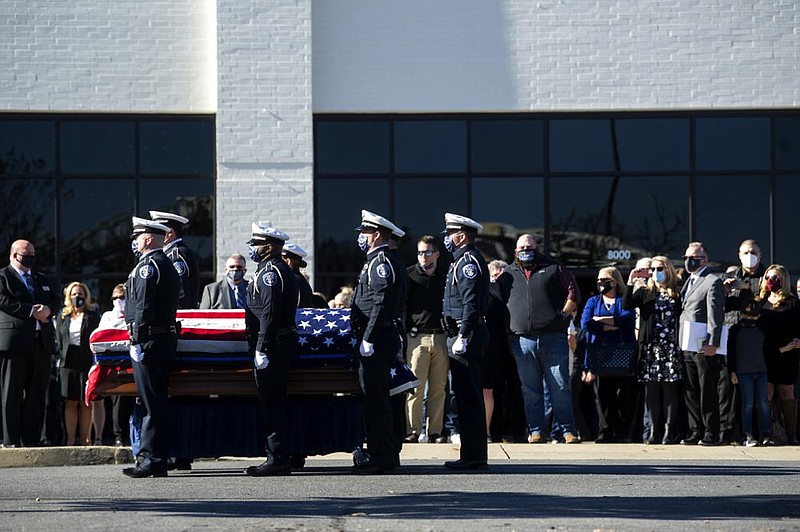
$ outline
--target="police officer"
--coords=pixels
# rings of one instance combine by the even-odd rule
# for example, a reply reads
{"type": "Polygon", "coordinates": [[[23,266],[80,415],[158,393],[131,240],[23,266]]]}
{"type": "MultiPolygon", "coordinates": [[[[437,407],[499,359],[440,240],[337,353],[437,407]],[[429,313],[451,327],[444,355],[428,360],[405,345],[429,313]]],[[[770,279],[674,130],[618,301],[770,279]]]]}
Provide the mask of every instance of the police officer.
{"type": "Polygon", "coordinates": [[[168,391],[170,366],[176,356],[177,334],[176,314],[180,290],[180,280],[170,260],[163,251],[164,237],[169,230],[168,226],[133,216],[133,232],[131,236],[140,258],[129,276],[125,286],[126,300],[125,318],[130,337],[130,352],[136,385],[143,409],[140,448],[137,458],[137,465],[123,470],[124,475],[135,478],[167,476],[167,463],[169,439],[168,412],[168,391]]]}
{"type": "Polygon", "coordinates": [[[248,288],[248,302],[246,312],[247,337],[254,354],[255,376],[257,392],[267,436],[267,458],[261,465],[247,467],[244,472],[250,476],[268,476],[289,475],[290,469],[287,436],[287,382],[289,365],[298,348],[298,338],[295,327],[295,319],[299,295],[296,279],[291,269],[281,258],[281,251],[289,236],[281,231],[264,225],[252,224],[252,238],[248,242],[250,259],[258,265],[248,288]]]}
{"type": "Polygon", "coordinates": [[[358,230],[359,247],[367,253],[366,261],[359,275],[354,295],[351,314],[351,326],[356,336],[363,370],[364,400],[363,405],[370,459],[354,466],[353,471],[360,474],[380,474],[392,472],[399,463],[399,459],[392,422],[392,411],[389,393],[390,364],[395,360],[400,349],[400,338],[395,323],[402,287],[398,281],[397,268],[391,259],[388,244],[394,225],[382,216],[364,210],[358,230]]]}
{"type": "Polygon", "coordinates": [[[164,251],[172,262],[180,278],[181,284],[181,293],[179,308],[186,309],[197,309],[199,304],[201,286],[199,264],[195,254],[184,242],[182,237],[183,227],[189,220],[181,215],[158,211],[149,211],[151,218],[158,223],[167,226],[169,230],[164,240],[164,251]]]}
{"type": "Polygon", "coordinates": [[[290,243],[284,246],[282,252],[282,258],[291,269],[297,282],[299,291],[299,308],[310,308],[314,307],[314,302],[313,291],[308,281],[299,269],[308,267],[306,261],[304,260],[307,254],[298,244],[290,243]]]}
{"type": "MultiPolygon", "coordinates": [[[[397,277],[398,288],[397,292],[399,296],[395,305],[395,325],[401,344],[397,354],[397,358],[390,369],[390,377],[393,373],[396,376],[402,372],[401,366],[405,365],[405,356],[407,345],[404,322],[405,306],[408,289],[408,276],[405,265],[399,253],[399,242],[406,235],[403,230],[393,224],[388,246],[389,248],[388,256],[392,264],[397,277]]],[[[393,443],[396,454],[399,457],[406,434],[405,410],[406,398],[406,393],[410,389],[396,390],[390,386],[390,400],[393,418],[392,424],[393,428],[393,443]]]]}
{"type": "Polygon", "coordinates": [[[485,469],[487,465],[487,442],[485,412],[480,381],[480,366],[488,340],[488,332],[485,322],[485,315],[488,304],[489,277],[487,264],[474,245],[474,240],[481,225],[468,217],[445,213],[444,246],[454,256],[447,276],[443,304],[443,325],[448,336],[448,353],[451,358],[452,383],[459,415],[459,428],[461,443],[459,460],[445,462],[444,466],[449,469],[464,470],[485,469]]]}

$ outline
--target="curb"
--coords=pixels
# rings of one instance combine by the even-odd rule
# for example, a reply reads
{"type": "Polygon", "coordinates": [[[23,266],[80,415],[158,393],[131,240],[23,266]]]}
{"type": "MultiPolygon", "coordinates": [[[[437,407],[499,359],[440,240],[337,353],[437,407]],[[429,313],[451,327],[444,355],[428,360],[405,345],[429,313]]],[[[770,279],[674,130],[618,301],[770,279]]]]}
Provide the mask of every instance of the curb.
{"type": "Polygon", "coordinates": [[[130,447],[98,446],[89,446],[83,447],[77,446],[75,447],[39,447],[4,449],[0,449],[0,468],[19,467],[42,467],[82,465],[101,465],[134,463],[130,447]]]}

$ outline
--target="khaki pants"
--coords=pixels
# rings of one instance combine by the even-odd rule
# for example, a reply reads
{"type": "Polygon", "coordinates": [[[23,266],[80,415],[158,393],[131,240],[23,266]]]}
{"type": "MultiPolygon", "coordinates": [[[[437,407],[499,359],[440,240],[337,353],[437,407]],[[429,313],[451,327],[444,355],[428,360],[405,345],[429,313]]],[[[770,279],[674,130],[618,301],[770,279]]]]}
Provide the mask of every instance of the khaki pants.
{"type": "Polygon", "coordinates": [[[440,435],[442,430],[445,398],[445,386],[447,378],[449,363],[446,342],[446,336],[442,333],[421,333],[414,337],[408,337],[409,364],[413,372],[420,382],[413,395],[409,396],[407,403],[407,421],[408,431],[421,434],[422,422],[423,400],[427,382],[427,435],[440,435]]]}

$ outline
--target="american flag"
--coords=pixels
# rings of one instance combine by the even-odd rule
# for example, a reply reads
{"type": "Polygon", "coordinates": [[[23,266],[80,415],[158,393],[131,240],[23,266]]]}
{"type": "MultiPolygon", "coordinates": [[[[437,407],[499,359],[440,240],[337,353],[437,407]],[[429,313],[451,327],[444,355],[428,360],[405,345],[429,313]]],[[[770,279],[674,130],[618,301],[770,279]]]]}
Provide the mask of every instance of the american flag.
{"type": "Polygon", "coordinates": [[[353,335],[350,326],[350,309],[328,309],[306,308],[297,310],[296,319],[300,358],[306,358],[319,360],[332,356],[339,358],[344,354],[354,356],[357,340],[353,335]]]}

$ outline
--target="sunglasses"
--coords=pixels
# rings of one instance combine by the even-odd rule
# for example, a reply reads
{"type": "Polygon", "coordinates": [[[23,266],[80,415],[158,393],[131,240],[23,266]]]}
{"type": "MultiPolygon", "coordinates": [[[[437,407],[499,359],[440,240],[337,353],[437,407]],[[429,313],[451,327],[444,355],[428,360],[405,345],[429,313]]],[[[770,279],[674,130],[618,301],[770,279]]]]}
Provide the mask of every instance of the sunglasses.
{"type": "Polygon", "coordinates": [[[112,296],[112,301],[121,300],[125,300],[125,297],[123,296],[114,296],[113,298],[112,296]]]}
{"type": "Polygon", "coordinates": [[[661,272],[665,271],[665,267],[661,266],[663,267],[652,267],[648,268],[648,271],[653,272],[661,272]]]}
{"type": "Polygon", "coordinates": [[[771,281],[776,281],[780,280],[780,277],[776,275],[771,276],[767,277],[766,276],[766,280],[771,281]]]}
{"type": "Polygon", "coordinates": [[[602,279],[597,279],[598,284],[599,283],[602,282],[604,283],[609,282],[607,283],[612,283],[614,282],[613,279],[601,278],[602,279]]]}
{"type": "Polygon", "coordinates": [[[418,251],[417,254],[419,256],[423,256],[428,257],[432,256],[435,251],[433,250],[425,250],[423,251],[418,251]]]}

